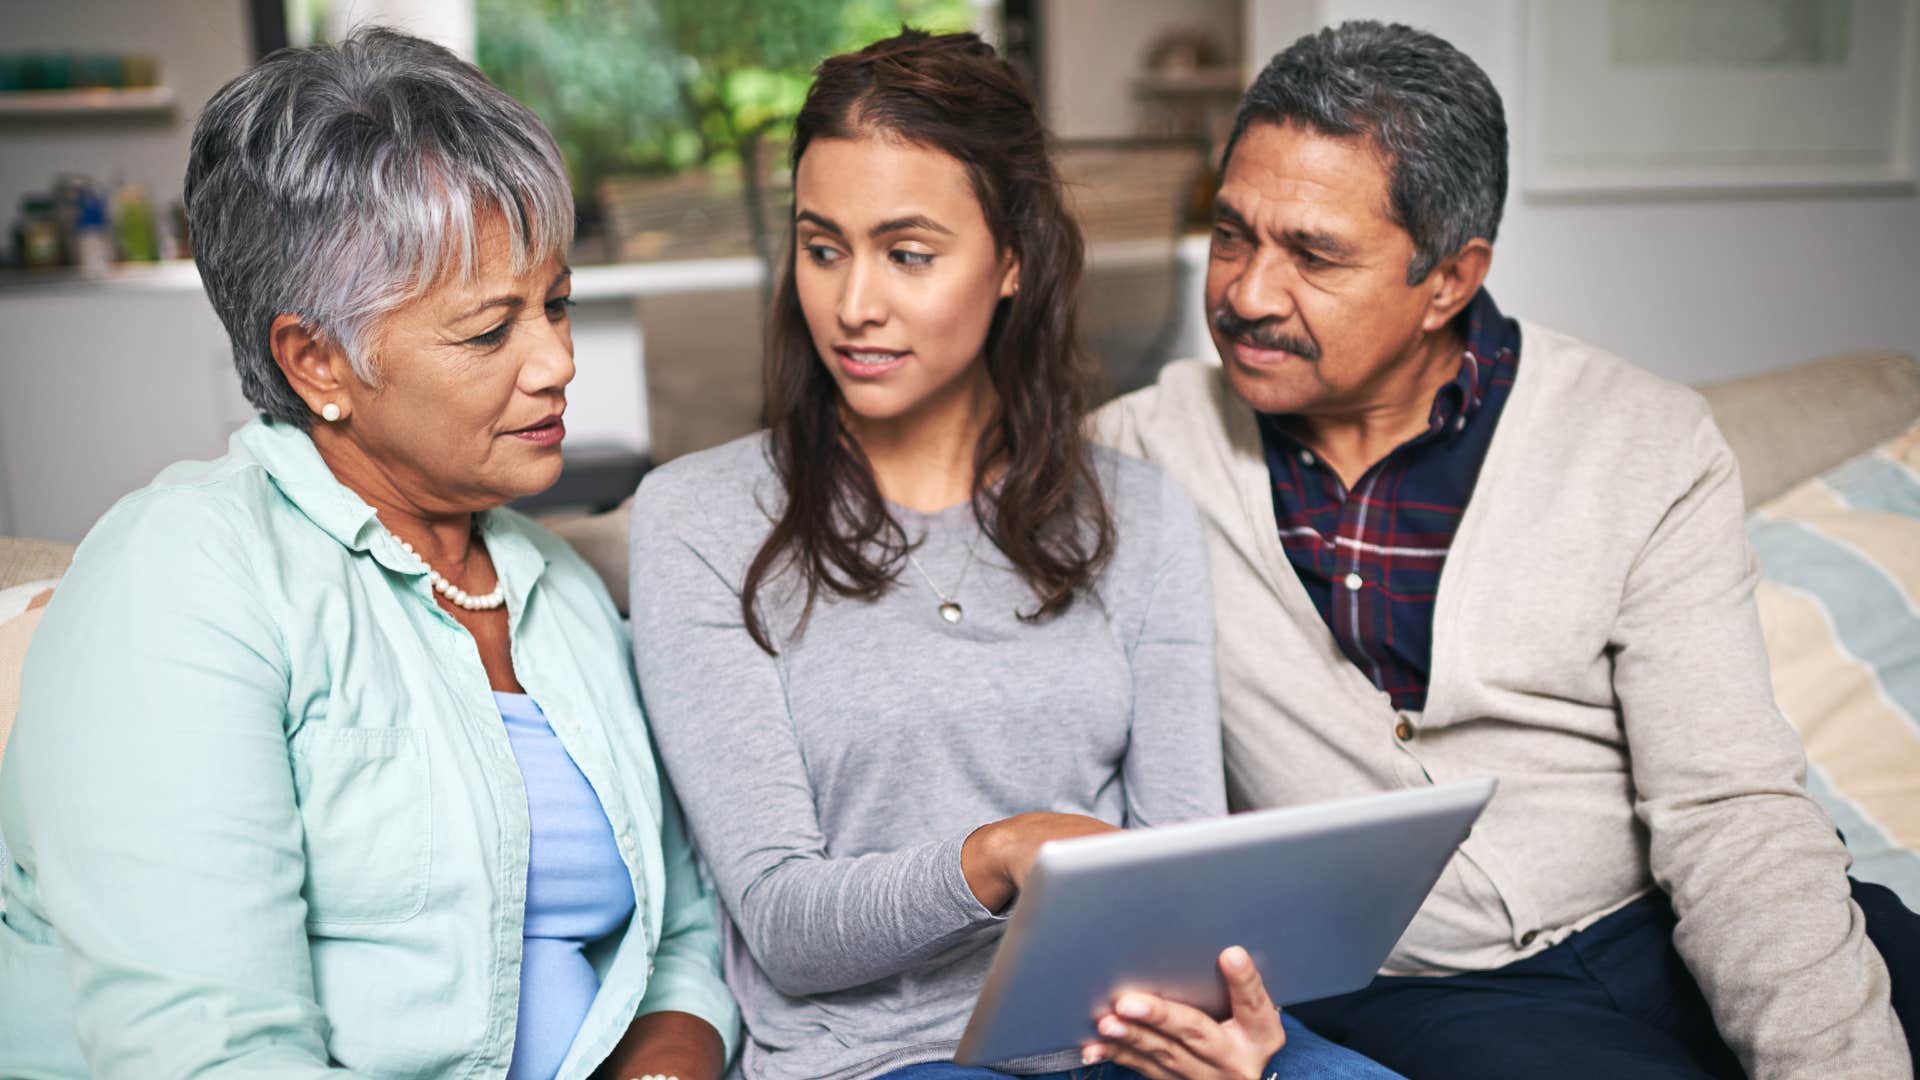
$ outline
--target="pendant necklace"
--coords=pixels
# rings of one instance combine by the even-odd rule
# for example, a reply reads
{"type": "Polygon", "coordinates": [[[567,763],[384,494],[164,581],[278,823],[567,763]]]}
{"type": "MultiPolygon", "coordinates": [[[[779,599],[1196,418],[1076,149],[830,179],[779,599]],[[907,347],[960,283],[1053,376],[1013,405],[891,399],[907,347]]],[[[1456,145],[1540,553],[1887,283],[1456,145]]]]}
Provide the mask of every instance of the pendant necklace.
{"type": "Polygon", "coordinates": [[[919,562],[911,550],[906,553],[910,562],[940,599],[938,613],[945,622],[951,625],[960,624],[964,614],[963,608],[955,599],[974,560],[975,545],[980,537],[977,532],[967,548],[967,557],[954,588],[954,596],[942,590],[919,562]]]}

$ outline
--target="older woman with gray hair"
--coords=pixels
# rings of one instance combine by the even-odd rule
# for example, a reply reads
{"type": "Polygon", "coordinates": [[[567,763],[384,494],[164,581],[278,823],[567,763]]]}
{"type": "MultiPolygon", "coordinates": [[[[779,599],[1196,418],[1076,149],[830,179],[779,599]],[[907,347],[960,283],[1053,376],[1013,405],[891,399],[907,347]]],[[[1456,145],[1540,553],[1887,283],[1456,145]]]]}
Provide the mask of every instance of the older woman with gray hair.
{"type": "Polygon", "coordinates": [[[230,334],[244,392],[263,415],[236,433],[224,458],[176,465],[114,507],[94,528],[54,597],[27,661],[19,720],[0,780],[0,828],[12,859],[0,869],[0,1076],[456,1076],[719,1076],[737,1033],[737,1012],[720,979],[717,912],[651,754],[621,622],[599,579],[565,544],[502,504],[548,487],[559,475],[565,389],[574,372],[568,317],[572,200],[553,139],[533,116],[444,49],[390,31],[366,31],[337,46],[281,51],[228,85],[207,106],[194,135],[185,190],[202,277],[230,334]]]}

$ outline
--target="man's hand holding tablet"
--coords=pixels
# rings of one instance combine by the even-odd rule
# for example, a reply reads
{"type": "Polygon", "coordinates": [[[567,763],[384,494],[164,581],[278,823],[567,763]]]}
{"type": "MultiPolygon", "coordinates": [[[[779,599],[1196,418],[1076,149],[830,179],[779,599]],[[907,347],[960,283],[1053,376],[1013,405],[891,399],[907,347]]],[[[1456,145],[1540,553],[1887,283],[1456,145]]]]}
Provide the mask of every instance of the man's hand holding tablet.
{"type": "Polygon", "coordinates": [[[1223,951],[1216,960],[1228,991],[1231,1016],[1219,1022],[1194,1007],[1133,990],[1117,997],[1112,1012],[1100,1017],[1096,1025],[1103,1039],[1084,1046],[1081,1061],[1089,1066],[1106,1060],[1131,1069],[1152,1080],[1259,1080],[1268,1062],[1286,1043],[1279,1010],[1268,995],[1260,974],[1245,949],[1235,945],[1223,951]]]}
{"type": "MultiPolygon", "coordinates": [[[[1114,1011],[1100,1018],[1099,1029],[1109,1039],[1086,1045],[1082,1061],[1090,1065],[1108,1059],[1154,1080],[1207,1080],[1212,1077],[1258,1079],[1268,1059],[1284,1046],[1285,1036],[1277,1008],[1272,1004],[1256,966],[1245,950],[1236,946],[1221,952],[1217,962],[1228,989],[1233,1015],[1218,1022],[1196,1008],[1140,992],[1123,993],[1113,1004],[1114,1011]]],[[[962,870],[971,891],[987,910],[1000,912],[1016,898],[1043,844],[1121,830],[1109,824],[1085,815],[1033,812],[998,821],[975,830],[962,845],[962,870]]]]}
{"type": "Polygon", "coordinates": [[[1258,1077],[1286,1041],[1276,1003],[1289,1004],[1350,992],[1370,982],[1496,789],[1495,781],[1482,778],[1125,832],[1074,815],[1027,815],[977,831],[981,902],[1006,903],[1019,896],[954,1059],[960,1065],[990,1065],[1077,1047],[1089,1063],[1109,1060],[1152,1078],[1258,1077]]]}

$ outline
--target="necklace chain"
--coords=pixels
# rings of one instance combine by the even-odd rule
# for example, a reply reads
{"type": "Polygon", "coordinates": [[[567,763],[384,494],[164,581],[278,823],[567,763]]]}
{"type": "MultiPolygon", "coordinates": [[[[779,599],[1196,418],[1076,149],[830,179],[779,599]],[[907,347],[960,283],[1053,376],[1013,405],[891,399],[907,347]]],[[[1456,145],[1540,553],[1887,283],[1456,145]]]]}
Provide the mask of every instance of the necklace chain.
{"type": "Polygon", "coordinates": [[[964,610],[954,597],[958,594],[973,563],[978,536],[977,532],[968,545],[966,559],[955,583],[952,595],[941,589],[917,558],[911,548],[907,552],[908,560],[940,599],[939,614],[948,624],[959,624],[964,614],[964,610]]]}

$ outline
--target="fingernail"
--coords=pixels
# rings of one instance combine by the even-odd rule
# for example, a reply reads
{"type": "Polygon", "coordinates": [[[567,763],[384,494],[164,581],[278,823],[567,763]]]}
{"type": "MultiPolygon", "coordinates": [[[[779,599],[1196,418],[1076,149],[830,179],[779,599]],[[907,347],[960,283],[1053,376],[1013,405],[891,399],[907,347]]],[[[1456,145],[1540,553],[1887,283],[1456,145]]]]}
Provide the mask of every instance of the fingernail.
{"type": "Polygon", "coordinates": [[[1104,1048],[1096,1045],[1091,1045],[1083,1048],[1082,1059],[1082,1065],[1093,1065],[1101,1061],[1105,1056],[1104,1048]]]}
{"type": "Polygon", "coordinates": [[[1224,950],[1222,958],[1226,966],[1231,970],[1236,972],[1243,971],[1250,965],[1250,956],[1244,948],[1236,945],[1224,950]]]}
{"type": "Polygon", "coordinates": [[[1149,1009],[1148,1003],[1140,997],[1130,995],[1121,997],[1116,1005],[1115,1011],[1122,1016],[1132,1019],[1143,1019],[1148,1015],[1149,1009]]]}
{"type": "Polygon", "coordinates": [[[1114,1017],[1109,1016],[1101,1019],[1098,1025],[1098,1029],[1103,1035],[1113,1038],[1119,1038],[1125,1036],[1127,1032],[1126,1025],[1114,1017]]]}

